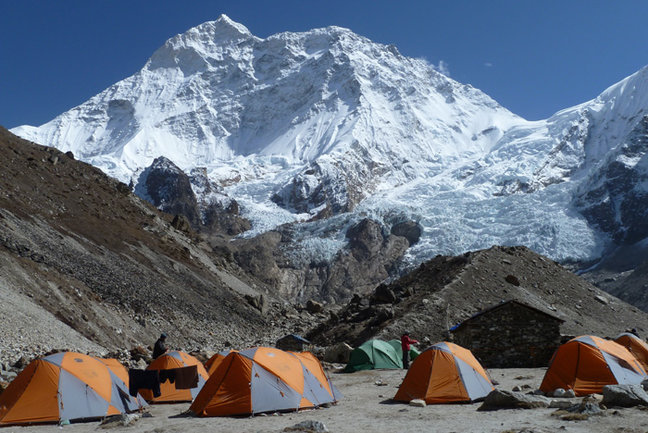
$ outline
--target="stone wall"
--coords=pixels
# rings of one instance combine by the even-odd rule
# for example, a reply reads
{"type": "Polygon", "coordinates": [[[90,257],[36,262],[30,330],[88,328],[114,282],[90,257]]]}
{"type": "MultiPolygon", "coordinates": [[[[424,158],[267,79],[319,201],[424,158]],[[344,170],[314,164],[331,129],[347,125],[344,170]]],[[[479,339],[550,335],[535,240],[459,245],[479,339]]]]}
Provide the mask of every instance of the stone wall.
{"type": "Polygon", "coordinates": [[[515,302],[511,302],[492,309],[463,322],[453,333],[453,341],[457,344],[470,350],[486,368],[537,367],[547,366],[554,352],[560,344],[560,319],[552,317],[538,310],[515,302]]]}

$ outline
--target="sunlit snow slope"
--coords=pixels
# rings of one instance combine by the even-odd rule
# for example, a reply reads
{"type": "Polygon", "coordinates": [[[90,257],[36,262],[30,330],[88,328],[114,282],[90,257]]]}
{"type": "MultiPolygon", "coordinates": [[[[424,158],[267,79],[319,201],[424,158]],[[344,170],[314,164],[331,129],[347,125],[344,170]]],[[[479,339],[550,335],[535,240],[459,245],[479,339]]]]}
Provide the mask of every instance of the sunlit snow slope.
{"type": "Polygon", "coordinates": [[[287,222],[304,221],[318,214],[327,218],[299,225],[303,241],[295,247],[316,258],[331,256],[342,243],[346,226],[368,215],[388,225],[411,218],[424,227],[422,240],[410,248],[409,259],[416,262],[440,253],[456,253],[497,244],[522,244],[558,260],[593,260],[614,242],[633,242],[647,236],[641,228],[628,239],[621,202],[628,197],[615,189],[610,164],[633,171],[624,188],[631,188],[639,202],[646,192],[646,164],[642,125],[648,103],[648,72],[645,68],[587,103],[560,112],[545,121],[528,122],[506,110],[481,91],[448,78],[424,61],[402,56],[395,47],[378,44],[337,26],[300,33],[283,33],[260,39],[224,15],[170,39],[151,57],[142,70],[40,127],[22,126],[12,131],[32,141],[56,146],[124,181],[137,180],[140,173],[158,157],[163,155],[185,171],[204,166],[209,177],[241,204],[243,214],[254,223],[249,236],[287,222]]]}

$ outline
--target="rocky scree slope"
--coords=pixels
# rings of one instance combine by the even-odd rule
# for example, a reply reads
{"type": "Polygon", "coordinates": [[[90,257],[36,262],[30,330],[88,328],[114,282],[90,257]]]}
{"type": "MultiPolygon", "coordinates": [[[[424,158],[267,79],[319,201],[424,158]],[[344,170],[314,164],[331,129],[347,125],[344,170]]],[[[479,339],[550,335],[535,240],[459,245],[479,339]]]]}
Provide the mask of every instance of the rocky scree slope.
{"type": "Polygon", "coordinates": [[[191,231],[184,232],[172,227],[171,216],[159,211],[133,194],[126,185],[108,177],[97,168],[74,159],[72,154],[28,142],[0,127],[0,300],[0,361],[39,354],[55,349],[72,349],[97,352],[152,344],[162,330],[168,332],[170,346],[186,349],[221,349],[228,342],[237,346],[273,343],[277,337],[295,329],[284,318],[287,307],[267,292],[264,285],[221,256],[216,255],[191,231]]]}
{"type": "Polygon", "coordinates": [[[515,299],[565,320],[560,331],[566,335],[591,334],[613,338],[620,333],[634,327],[644,334],[648,331],[648,314],[599,289],[548,258],[539,255],[524,247],[494,247],[457,256],[438,256],[421,264],[416,270],[389,284],[380,285],[368,296],[357,295],[341,310],[331,315],[329,320],[310,330],[306,336],[317,344],[326,345],[345,342],[354,347],[371,338],[394,339],[407,330],[416,338],[427,344],[449,339],[449,328],[486,308],[507,300],[515,299]]]}

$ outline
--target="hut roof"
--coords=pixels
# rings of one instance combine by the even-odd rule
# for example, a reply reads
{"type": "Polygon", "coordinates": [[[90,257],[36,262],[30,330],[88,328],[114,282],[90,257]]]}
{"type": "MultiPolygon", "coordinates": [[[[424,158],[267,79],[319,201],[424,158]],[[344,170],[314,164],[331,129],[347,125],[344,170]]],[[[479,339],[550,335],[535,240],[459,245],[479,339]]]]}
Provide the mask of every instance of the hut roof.
{"type": "Polygon", "coordinates": [[[486,314],[490,314],[506,306],[513,304],[533,311],[541,314],[545,316],[550,319],[563,323],[566,321],[562,319],[535,307],[529,305],[518,300],[512,299],[511,300],[503,301],[498,304],[487,308],[475,314],[469,318],[454,326],[449,330],[453,332],[458,330],[471,321],[486,314]]]}

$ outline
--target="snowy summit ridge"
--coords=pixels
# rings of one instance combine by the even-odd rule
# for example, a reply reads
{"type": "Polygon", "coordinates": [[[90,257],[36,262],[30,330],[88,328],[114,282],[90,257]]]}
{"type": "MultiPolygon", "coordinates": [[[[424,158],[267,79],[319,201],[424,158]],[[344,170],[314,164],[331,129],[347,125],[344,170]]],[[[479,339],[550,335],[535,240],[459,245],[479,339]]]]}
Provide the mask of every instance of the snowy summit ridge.
{"type": "Polygon", "coordinates": [[[636,242],[648,234],[636,229],[630,240],[622,218],[629,218],[617,205],[628,197],[616,193],[610,182],[610,164],[629,170],[628,180],[635,202],[644,196],[645,188],[637,179],[645,178],[644,122],[648,96],[646,69],[609,88],[595,100],[561,111],[545,121],[529,122],[505,109],[483,92],[450,79],[422,60],[405,57],[394,47],[375,43],[344,28],[331,27],[300,33],[285,32],[262,39],[251,34],[247,28],[223,15],[215,21],[206,22],[168,40],[136,74],[121,81],[40,127],[20,126],[12,132],[33,141],[58,147],[126,182],[135,181],[158,157],[165,157],[186,172],[199,168],[228,196],[240,202],[242,214],[253,222],[252,235],[286,222],[301,222],[317,216],[319,221],[298,226],[312,254],[329,254],[341,245],[344,228],[367,215],[388,226],[403,220],[414,220],[424,228],[421,240],[409,249],[409,260],[416,262],[440,253],[456,253],[497,244],[523,244],[556,260],[595,260],[617,242],[636,242]],[[325,226],[338,228],[337,235],[319,235],[325,226]]]}

